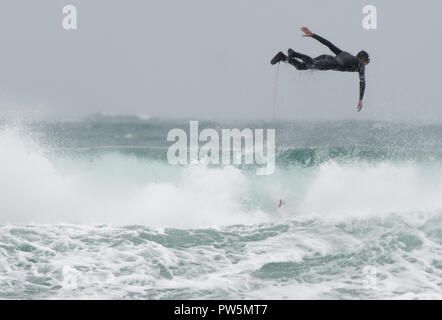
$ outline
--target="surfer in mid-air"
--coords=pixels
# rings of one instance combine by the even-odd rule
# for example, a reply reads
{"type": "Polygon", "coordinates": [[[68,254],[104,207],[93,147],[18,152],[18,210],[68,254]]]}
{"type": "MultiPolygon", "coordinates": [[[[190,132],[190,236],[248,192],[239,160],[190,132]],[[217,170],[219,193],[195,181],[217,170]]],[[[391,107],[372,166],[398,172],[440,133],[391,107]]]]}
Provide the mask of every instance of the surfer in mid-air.
{"type": "Polygon", "coordinates": [[[330,70],[354,72],[358,72],[359,74],[360,86],[358,108],[358,112],[362,110],[363,105],[362,102],[365,90],[365,67],[370,61],[368,53],[364,51],[360,51],[356,56],[354,56],[347,52],[341,50],[327,40],[311,32],[307,27],[303,27],[300,31],[304,32],[304,37],[311,37],[317,40],[329,48],[335,55],[321,55],[315,58],[296,52],[290,48],[288,52],[286,56],[283,52],[279,52],[271,61],[272,66],[273,65],[282,61],[292,65],[299,70],[330,70]]]}

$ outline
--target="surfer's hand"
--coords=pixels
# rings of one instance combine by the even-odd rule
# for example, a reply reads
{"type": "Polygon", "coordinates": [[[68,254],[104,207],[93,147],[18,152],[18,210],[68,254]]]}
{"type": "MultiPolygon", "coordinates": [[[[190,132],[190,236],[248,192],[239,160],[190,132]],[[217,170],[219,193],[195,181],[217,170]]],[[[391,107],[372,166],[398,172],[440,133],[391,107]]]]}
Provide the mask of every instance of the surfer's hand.
{"type": "Polygon", "coordinates": [[[362,100],[359,100],[358,105],[358,109],[357,107],[358,112],[360,112],[363,106],[362,100]]]}
{"type": "Polygon", "coordinates": [[[304,35],[302,36],[307,37],[311,37],[313,34],[309,29],[308,27],[303,27],[302,26],[301,31],[304,32],[304,35]]]}

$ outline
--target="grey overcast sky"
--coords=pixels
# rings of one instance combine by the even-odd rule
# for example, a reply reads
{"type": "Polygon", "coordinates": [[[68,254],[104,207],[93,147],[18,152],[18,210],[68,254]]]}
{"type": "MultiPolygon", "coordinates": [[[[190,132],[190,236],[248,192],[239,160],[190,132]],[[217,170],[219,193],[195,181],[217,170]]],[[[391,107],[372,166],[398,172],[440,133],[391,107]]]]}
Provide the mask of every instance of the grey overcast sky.
{"type": "Polygon", "coordinates": [[[0,110],[3,115],[30,115],[48,118],[75,118],[98,112],[109,114],[133,114],[149,116],[203,119],[271,119],[276,68],[268,63],[277,50],[290,48],[314,56],[330,51],[313,39],[301,37],[300,27],[306,25],[344,50],[355,53],[363,48],[371,54],[372,62],[367,68],[367,87],[363,113],[355,113],[358,97],[358,73],[298,71],[285,63],[280,68],[277,119],[329,119],[442,120],[441,104],[442,0],[417,0],[339,0],[335,1],[257,0],[72,0],[45,1],[2,0],[0,6],[0,110]],[[68,4],[74,4],[78,11],[78,31],[67,31],[62,28],[62,7],[68,4]],[[362,28],[362,7],[367,4],[376,5],[378,29],[368,31],[362,28]]]}

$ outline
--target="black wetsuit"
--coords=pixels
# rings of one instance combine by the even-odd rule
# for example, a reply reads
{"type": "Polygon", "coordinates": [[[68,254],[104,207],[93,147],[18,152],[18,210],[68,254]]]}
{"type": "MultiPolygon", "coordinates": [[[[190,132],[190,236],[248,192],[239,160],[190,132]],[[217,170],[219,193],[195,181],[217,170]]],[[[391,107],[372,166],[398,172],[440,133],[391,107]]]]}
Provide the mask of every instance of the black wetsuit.
{"type": "Polygon", "coordinates": [[[328,47],[336,56],[328,55],[321,55],[315,58],[312,58],[306,55],[292,51],[292,55],[287,60],[287,62],[293,65],[299,70],[306,70],[310,69],[319,70],[330,70],[354,72],[358,72],[360,81],[360,92],[359,97],[362,101],[365,90],[365,67],[361,60],[347,52],[341,50],[327,40],[315,34],[312,37],[328,47]],[[296,59],[297,58],[303,61],[302,62],[296,59]]]}

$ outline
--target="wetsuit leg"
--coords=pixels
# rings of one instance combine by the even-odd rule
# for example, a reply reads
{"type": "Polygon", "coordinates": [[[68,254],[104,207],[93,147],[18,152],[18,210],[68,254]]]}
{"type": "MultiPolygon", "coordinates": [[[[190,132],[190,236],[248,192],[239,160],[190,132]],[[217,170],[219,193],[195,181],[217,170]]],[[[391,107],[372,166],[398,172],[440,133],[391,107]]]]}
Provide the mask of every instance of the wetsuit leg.
{"type": "Polygon", "coordinates": [[[321,55],[313,59],[313,69],[322,70],[333,70],[337,68],[338,66],[338,62],[337,62],[335,57],[330,55],[321,55]]]}
{"type": "Polygon", "coordinates": [[[292,65],[298,70],[306,70],[312,68],[304,62],[299,61],[296,59],[292,57],[292,58],[287,60],[288,63],[292,65]]]}
{"type": "Polygon", "coordinates": [[[295,50],[289,49],[288,54],[289,52],[289,58],[291,58],[293,57],[301,59],[302,61],[308,65],[313,65],[314,62],[312,58],[309,56],[293,51],[295,50]]]}

